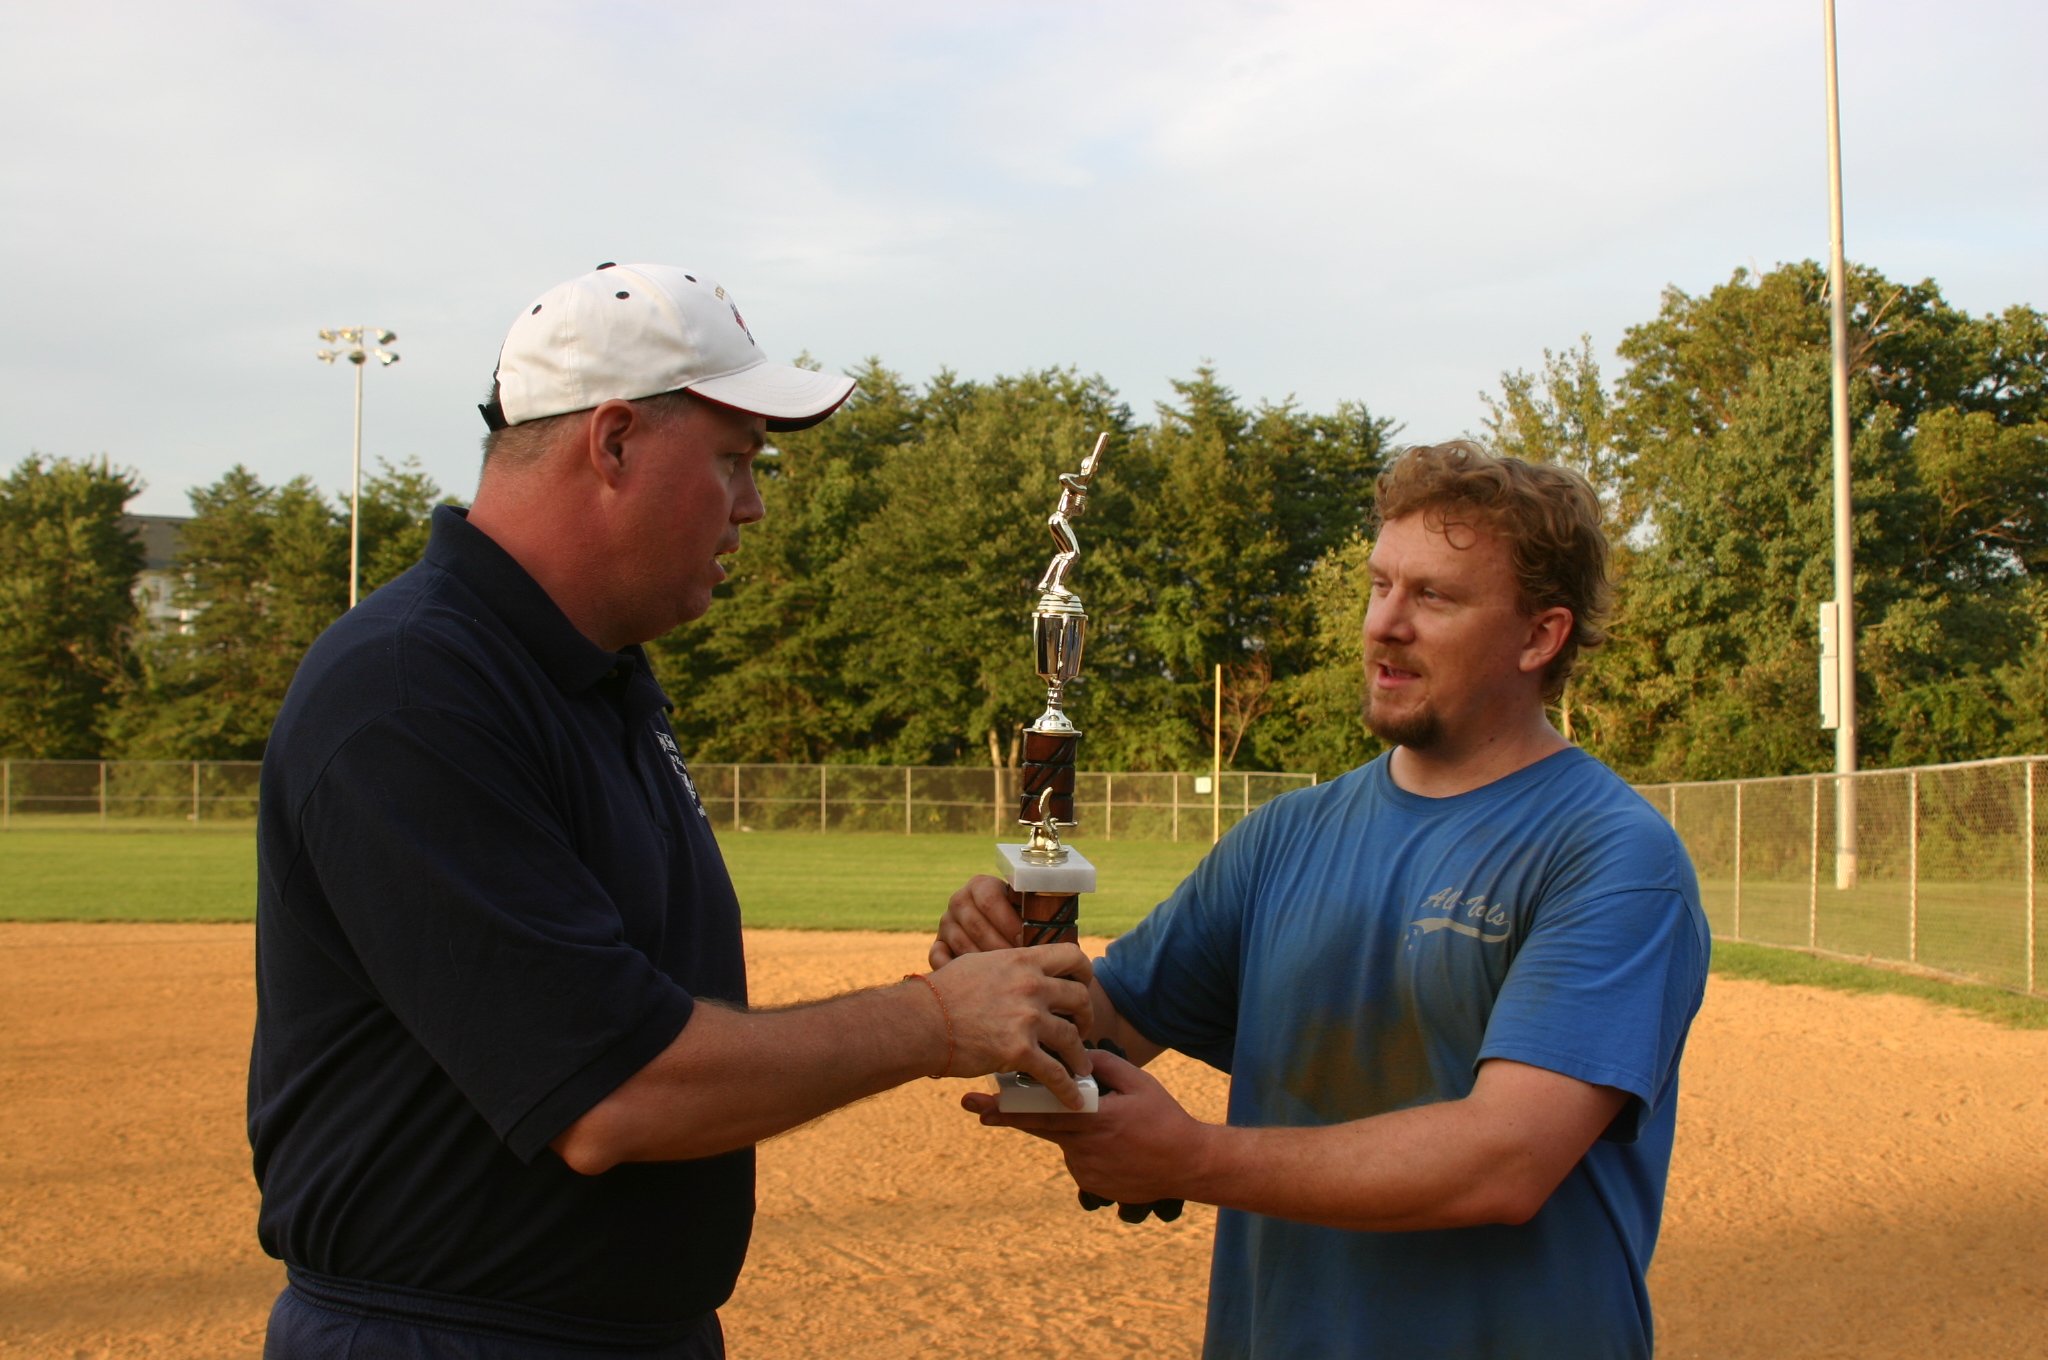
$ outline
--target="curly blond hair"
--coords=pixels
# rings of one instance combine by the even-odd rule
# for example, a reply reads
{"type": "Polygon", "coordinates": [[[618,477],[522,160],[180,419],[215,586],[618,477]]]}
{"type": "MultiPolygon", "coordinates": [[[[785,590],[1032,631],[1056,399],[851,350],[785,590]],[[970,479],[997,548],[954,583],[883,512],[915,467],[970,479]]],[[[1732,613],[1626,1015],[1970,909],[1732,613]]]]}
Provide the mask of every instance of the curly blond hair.
{"type": "Polygon", "coordinates": [[[1564,644],[1543,675],[1546,702],[1557,701],[1581,654],[1608,640],[1602,624],[1611,607],[1612,589],[1608,574],[1609,552],[1599,498],[1585,478],[1565,467],[1494,455],[1473,441],[1458,440],[1406,449],[1381,473],[1376,482],[1375,529],[1419,511],[1432,531],[1463,523],[1482,525],[1506,540],[1520,588],[1522,613],[1530,616],[1556,606],[1570,610],[1574,624],[1564,644]]]}

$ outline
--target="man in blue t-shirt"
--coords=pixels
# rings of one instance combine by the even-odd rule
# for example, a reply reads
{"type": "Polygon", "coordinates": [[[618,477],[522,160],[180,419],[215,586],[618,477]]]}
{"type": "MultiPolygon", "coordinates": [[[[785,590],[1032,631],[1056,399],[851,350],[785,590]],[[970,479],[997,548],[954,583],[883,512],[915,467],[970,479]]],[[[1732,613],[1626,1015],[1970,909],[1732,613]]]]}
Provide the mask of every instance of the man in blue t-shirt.
{"type": "MultiPolygon", "coordinates": [[[[1255,812],[1095,968],[1093,1038],[1117,1040],[1139,1066],[1170,1046],[1232,1074],[1227,1126],[1198,1123],[1138,1066],[1098,1055],[1096,1078],[1112,1090],[1095,1116],[1000,1115],[988,1095],[965,1099],[987,1124],[1021,1128],[1058,1144],[1082,1189],[1134,1205],[1174,1197],[1219,1205],[1205,1356],[1224,1358],[1429,1357],[1600,1360],[1650,1356],[1654,1341],[1645,1277],[1658,1230],[1672,1144],[1679,1058],[1703,991],[1710,944],[1692,867],[1671,828],[1615,775],[1556,732],[1545,716],[1581,650],[1598,644],[1608,593],[1599,503],[1585,481],[1562,469],[1495,457],[1463,441],[1405,452],[1380,478],[1364,648],[1368,725],[1392,749],[1332,783],[1290,794],[1255,812]]],[[[978,878],[954,896],[933,951],[934,962],[1011,945],[1020,928],[997,880],[978,878]]]]}

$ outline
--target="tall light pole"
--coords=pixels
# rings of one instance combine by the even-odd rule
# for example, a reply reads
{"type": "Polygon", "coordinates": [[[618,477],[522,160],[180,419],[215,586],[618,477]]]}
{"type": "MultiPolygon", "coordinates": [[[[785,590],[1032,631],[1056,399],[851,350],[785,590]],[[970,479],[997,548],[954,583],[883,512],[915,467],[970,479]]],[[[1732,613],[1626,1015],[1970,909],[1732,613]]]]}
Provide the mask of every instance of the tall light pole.
{"type": "Polygon", "coordinates": [[[362,439],[363,373],[367,361],[373,359],[381,366],[387,367],[398,361],[400,356],[378,347],[394,343],[395,333],[380,328],[358,327],[321,329],[318,333],[320,340],[346,348],[319,350],[315,357],[331,365],[338,359],[345,359],[355,367],[354,430],[352,462],[349,597],[349,605],[352,610],[358,602],[360,533],[359,514],[362,439]]]}
{"type": "MultiPolygon", "coordinates": [[[[1850,449],[1847,313],[1835,11],[1834,0],[1823,0],[1826,35],[1826,72],[1829,151],[1831,239],[1829,287],[1832,364],[1831,396],[1833,469],[1834,601],[1822,611],[1822,676],[1824,721],[1834,718],[1837,776],[1853,776],[1858,767],[1853,570],[1853,515],[1850,449]],[[1828,704],[1830,683],[1834,704],[1828,704]]],[[[1854,779],[1838,777],[1836,784],[1836,885],[1839,891],[1855,887],[1857,879],[1857,799],[1854,779]]]]}

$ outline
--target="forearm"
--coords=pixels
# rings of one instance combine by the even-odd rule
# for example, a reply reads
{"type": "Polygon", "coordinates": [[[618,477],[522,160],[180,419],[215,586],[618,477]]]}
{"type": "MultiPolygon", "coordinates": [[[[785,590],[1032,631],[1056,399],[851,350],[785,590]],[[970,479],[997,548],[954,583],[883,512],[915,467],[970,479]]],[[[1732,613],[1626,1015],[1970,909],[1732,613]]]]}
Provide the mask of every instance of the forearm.
{"type": "Polygon", "coordinates": [[[938,1072],[947,1060],[946,1024],[931,991],[921,982],[908,982],[788,1010],[744,1013],[700,1002],[683,1031],[661,1055],[551,1144],[573,1169],[594,1175],[622,1162],[690,1160],[749,1146],[921,1075],[938,1072]]]}
{"type": "Polygon", "coordinates": [[[1243,1128],[1205,1124],[1190,1117],[1156,1079],[1126,1063],[1103,1057],[1098,1067],[1111,1087],[1095,1115],[1002,1114],[991,1097],[969,1095],[962,1103],[986,1124],[1019,1128],[1060,1145],[1075,1183],[1091,1192],[1134,1205],[1169,1198],[1189,1199],[1295,1221],[1361,1231],[1407,1231],[1527,1221],[1624,1109],[1629,1093],[1505,1059],[1483,1062],[1468,1097],[1329,1126],[1305,1128],[1243,1128]]]}
{"type": "Polygon", "coordinates": [[[1558,1181],[1510,1132],[1499,1128],[1464,1100],[1404,1110],[1339,1125],[1311,1128],[1240,1128],[1206,1125],[1185,1163],[1185,1184],[1172,1192],[1177,1196],[1289,1220],[1360,1231],[1412,1231],[1525,1221],[1538,1210],[1558,1181]]]}
{"type": "Polygon", "coordinates": [[[1116,1043],[1134,1064],[1143,1067],[1164,1051],[1164,1047],[1149,1039],[1119,1013],[1098,979],[1090,979],[1090,988],[1095,1023],[1086,1037],[1090,1042],[1099,1044],[1106,1039],[1116,1043]]]}

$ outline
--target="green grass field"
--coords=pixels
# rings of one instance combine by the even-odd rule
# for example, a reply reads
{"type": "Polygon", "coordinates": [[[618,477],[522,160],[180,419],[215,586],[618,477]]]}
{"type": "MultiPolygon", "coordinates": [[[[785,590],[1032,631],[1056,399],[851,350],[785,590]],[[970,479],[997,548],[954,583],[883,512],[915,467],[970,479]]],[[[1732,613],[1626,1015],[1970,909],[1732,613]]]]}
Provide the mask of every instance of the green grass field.
{"type": "Polygon", "coordinates": [[[19,829],[0,835],[0,920],[235,921],[253,918],[255,901],[254,833],[245,827],[225,830],[119,831],[19,829]]]}
{"type": "MultiPolygon", "coordinates": [[[[1797,948],[1812,944],[1831,953],[1893,959],[1916,958],[1921,965],[2010,986],[2025,985],[2028,905],[2024,882],[2009,870],[2003,878],[1994,867],[1976,876],[1923,877],[1916,892],[1917,940],[1909,933],[1908,884],[1900,879],[1867,874],[1856,888],[1840,892],[1826,879],[1815,890],[1809,881],[1744,881],[1739,930],[1731,881],[1704,877],[1700,883],[1704,905],[1715,932],[1755,942],[1797,948]]],[[[2048,939],[2036,940],[2037,973],[2048,976],[2048,939]]]]}
{"type": "MultiPolygon", "coordinates": [[[[34,829],[0,834],[0,920],[234,921],[251,919],[254,911],[254,836],[248,829],[114,831],[34,829]]],[[[911,836],[762,832],[725,835],[720,842],[739,893],[745,924],[759,928],[925,932],[933,928],[949,894],[973,873],[989,872],[995,860],[990,839],[980,835],[911,836]]],[[[1713,969],[1724,976],[1859,992],[1886,992],[1922,997],[2016,1027],[2048,1029],[2048,1002],[1994,987],[1952,983],[1775,948],[1723,941],[1716,944],[1713,969]]],[[[1084,930],[1113,936],[1129,928],[1191,871],[1208,847],[1199,843],[1088,841],[1082,847],[1101,869],[1102,890],[1084,901],[1084,930]]]]}
{"type": "MultiPolygon", "coordinates": [[[[254,836],[248,831],[38,830],[0,834],[0,920],[247,920],[254,914],[254,836]]],[[[910,836],[762,832],[728,834],[720,840],[749,927],[923,931],[933,929],[950,893],[973,874],[992,871],[995,857],[990,837],[971,835],[910,836]]],[[[1111,936],[1129,928],[1192,869],[1208,846],[1196,843],[1090,841],[1083,850],[1101,869],[1102,890],[1084,901],[1084,929],[1111,936]]]]}
{"type": "Polygon", "coordinates": [[[1899,994],[1917,997],[1973,1013],[2011,1028],[2048,1029],[2048,1000],[2019,994],[1995,986],[1966,984],[1908,974],[1851,962],[1817,957],[1794,950],[1722,940],[1715,942],[1712,967],[1718,975],[1784,985],[1805,985],[1850,992],[1899,994]]]}
{"type": "MultiPolygon", "coordinates": [[[[993,839],[985,835],[822,835],[800,832],[760,832],[722,835],[721,845],[740,897],[744,922],[754,927],[928,931],[934,928],[949,895],[973,874],[995,872],[993,839]]],[[[1114,935],[1130,928],[1194,868],[1208,848],[1205,843],[1089,840],[1076,846],[1098,866],[1100,891],[1083,899],[1082,929],[1091,934],[1114,935]]]]}

